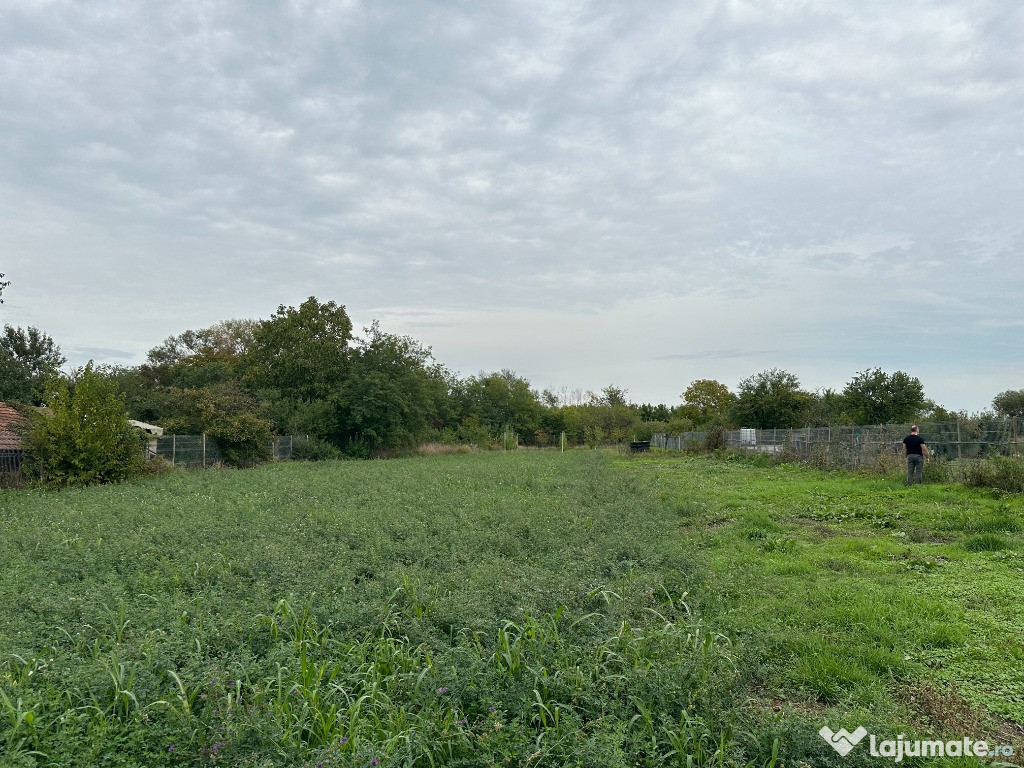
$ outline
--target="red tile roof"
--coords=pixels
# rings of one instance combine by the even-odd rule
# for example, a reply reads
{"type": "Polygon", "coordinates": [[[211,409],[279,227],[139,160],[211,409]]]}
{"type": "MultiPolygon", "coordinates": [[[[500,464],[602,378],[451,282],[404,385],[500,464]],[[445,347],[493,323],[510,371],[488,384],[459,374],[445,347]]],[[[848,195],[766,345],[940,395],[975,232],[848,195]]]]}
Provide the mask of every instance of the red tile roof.
{"type": "Polygon", "coordinates": [[[27,420],[18,410],[0,401],[0,450],[17,450],[21,448],[21,438],[20,434],[27,426],[27,420]]]}

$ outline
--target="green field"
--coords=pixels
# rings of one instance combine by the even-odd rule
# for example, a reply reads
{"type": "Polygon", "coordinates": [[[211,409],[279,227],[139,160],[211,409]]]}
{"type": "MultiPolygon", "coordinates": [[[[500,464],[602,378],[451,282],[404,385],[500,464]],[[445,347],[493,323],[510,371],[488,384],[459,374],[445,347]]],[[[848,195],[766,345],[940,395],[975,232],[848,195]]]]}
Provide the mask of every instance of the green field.
{"type": "Polygon", "coordinates": [[[368,462],[281,463],[250,470],[173,473],[129,484],[58,492],[0,491],[0,654],[0,766],[76,766],[667,765],[879,765],[863,745],[842,759],[817,734],[817,729],[864,726],[881,737],[983,738],[1024,751],[1022,500],[946,486],[903,487],[894,479],[859,477],[747,461],[668,455],[637,458],[597,451],[521,451],[368,462]]]}

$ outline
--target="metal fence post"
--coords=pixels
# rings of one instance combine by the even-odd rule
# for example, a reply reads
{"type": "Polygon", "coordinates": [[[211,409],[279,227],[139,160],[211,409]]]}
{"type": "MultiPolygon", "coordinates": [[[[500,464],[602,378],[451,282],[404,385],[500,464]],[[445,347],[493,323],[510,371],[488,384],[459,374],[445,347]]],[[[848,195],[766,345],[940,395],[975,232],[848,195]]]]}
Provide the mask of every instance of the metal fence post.
{"type": "Polygon", "coordinates": [[[205,470],[207,464],[206,457],[206,435],[204,432],[202,435],[202,465],[205,470]]]}

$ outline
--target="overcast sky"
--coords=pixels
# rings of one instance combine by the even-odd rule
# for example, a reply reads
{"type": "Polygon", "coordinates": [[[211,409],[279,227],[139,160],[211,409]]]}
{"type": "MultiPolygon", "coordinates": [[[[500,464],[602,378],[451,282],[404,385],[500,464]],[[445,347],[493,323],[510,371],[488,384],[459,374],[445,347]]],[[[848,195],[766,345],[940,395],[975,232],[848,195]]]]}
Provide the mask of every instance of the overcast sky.
{"type": "Polygon", "coordinates": [[[511,367],[538,387],[626,388],[632,401],[674,403],[692,379],[716,378],[730,386],[765,367],[787,368],[809,389],[841,387],[858,371],[874,367],[918,375],[931,398],[952,409],[981,410],[999,390],[1024,388],[1024,10],[1019,0],[680,2],[414,0],[253,2],[17,0],[0,6],[0,269],[9,281],[0,321],[47,331],[73,363],[135,364],[167,336],[232,318],[264,318],[311,295],[344,304],[357,327],[379,318],[384,330],[413,335],[463,375],[511,367]]]}

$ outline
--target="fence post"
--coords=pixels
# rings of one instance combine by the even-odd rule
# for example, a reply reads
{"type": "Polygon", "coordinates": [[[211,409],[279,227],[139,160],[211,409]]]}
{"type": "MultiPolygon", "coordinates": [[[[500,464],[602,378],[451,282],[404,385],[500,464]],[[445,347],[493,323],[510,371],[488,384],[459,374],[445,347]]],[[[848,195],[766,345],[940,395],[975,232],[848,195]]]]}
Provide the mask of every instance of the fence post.
{"type": "Polygon", "coordinates": [[[206,445],[206,436],[205,431],[202,435],[202,465],[205,470],[206,466],[206,452],[207,454],[206,445]]]}
{"type": "Polygon", "coordinates": [[[961,436],[961,427],[959,417],[956,422],[957,434],[957,453],[958,461],[962,461],[961,436]]]}
{"type": "Polygon", "coordinates": [[[172,465],[176,465],[176,435],[172,435],[172,465]]]}

